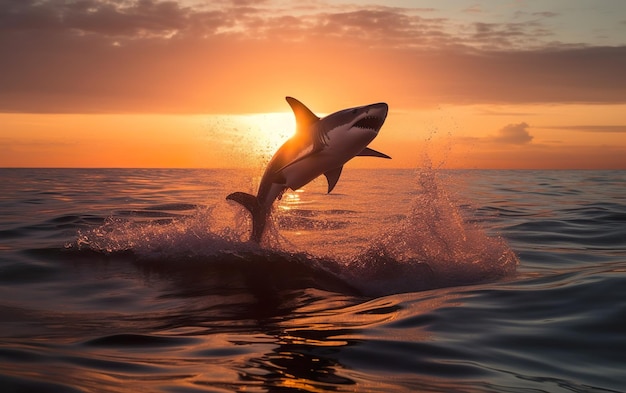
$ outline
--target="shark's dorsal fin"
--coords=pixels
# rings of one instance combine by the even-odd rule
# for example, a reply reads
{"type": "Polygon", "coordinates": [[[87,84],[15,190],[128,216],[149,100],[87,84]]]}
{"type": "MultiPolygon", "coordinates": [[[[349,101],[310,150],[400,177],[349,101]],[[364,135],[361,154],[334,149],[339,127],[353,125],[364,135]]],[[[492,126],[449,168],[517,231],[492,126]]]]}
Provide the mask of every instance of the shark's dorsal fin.
{"type": "Polygon", "coordinates": [[[355,156],[369,156],[382,158],[391,159],[391,157],[383,153],[377,151],[367,147],[355,156]]]}
{"type": "Polygon", "coordinates": [[[343,166],[340,167],[332,170],[325,173],[324,174],[327,179],[328,183],[328,193],[330,193],[334,188],[341,174],[343,167],[343,166]]]}
{"type": "Polygon", "coordinates": [[[300,130],[309,128],[309,126],[321,119],[312,112],[312,111],[299,101],[297,99],[290,97],[286,97],[286,99],[293,111],[296,119],[296,132],[300,132],[300,130]]]}

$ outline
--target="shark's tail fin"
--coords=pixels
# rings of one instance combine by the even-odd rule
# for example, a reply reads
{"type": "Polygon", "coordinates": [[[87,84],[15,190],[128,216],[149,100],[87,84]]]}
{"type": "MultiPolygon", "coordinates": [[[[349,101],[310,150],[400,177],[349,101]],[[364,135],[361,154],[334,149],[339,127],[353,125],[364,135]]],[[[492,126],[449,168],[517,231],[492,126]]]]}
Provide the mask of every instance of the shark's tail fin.
{"type": "Polygon", "coordinates": [[[253,222],[251,240],[257,243],[260,243],[265,228],[267,217],[267,211],[259,202],[257,198],[253,195],[242,192],[235,192],[227,196],[226,199],[234,201],[245,207],[251,213],[253,222]]]}

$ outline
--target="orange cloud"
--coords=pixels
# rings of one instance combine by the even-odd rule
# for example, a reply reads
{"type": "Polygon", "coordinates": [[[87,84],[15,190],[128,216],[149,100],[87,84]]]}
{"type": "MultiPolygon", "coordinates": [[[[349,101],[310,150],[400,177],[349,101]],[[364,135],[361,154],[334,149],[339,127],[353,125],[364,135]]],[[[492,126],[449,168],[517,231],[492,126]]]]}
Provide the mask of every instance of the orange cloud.
{"type": "Polygon", "coordinates": [[[183,2],[151,0],[136,1],[94,0],[72,2],[17,0],[0,9],[0,55],[3,71],[0,76],[0,112],[120,113],[211,113],[260,112],[280,110],[282,97],[288,94],[308,98],[318,108],[329,111],[348,103],[386,100],[395,108],[409,109],[446,103],[625,103],[626,79],[620,77],[626,67],[626,47],[567,46],[550,44],[550,33],[537,16],[513,23],[470,23],[466,25],[444,18],[433,18],[431,10],[379,6],[363,7],[323,8],[296,6],[285,8],[269,2],[221,2],[219,8],[185,6],[183,2]]]}
{"type": "Polygon", "coordinates": [[[549,129],[566,130],[586,132],[595,133],[626,133],[626,125],[572,125],[568,126],[557,126],[543,127],[549,129]]]}
{"type": "Polygon", "coordinates": [[[616,168],[625,153],[624,128],[626,45],[560,44],[554,21],[563,15],[535,7],[514,8],[505,20],[479,4],[453,14],[433,8],[405,8],[374,5],[238,0],[207,2],[175,0],[84,0],[72,2],[53,0],[11,0],[0,6],[0,166],[236,166],[248,161],[255,165],[279,142],[270,126],[227,126],[220,114],[244,114],[288,111],[283,96],[296,96],[320,114],[358,105],[386,100],[392,111],[375,146],[395,157],[391,161],[354,160],[353,166],[420,166],[423,151],[444,167],[523,168],[530,167],[616,168]],[[454,142],[438,140],[444,134],[454,142]]]}
{"type": "Polygon", "coordinates": [[[527,123],[523,122],[518,124],[510,124],[506,126],[499,130],[497,135],[490,138],[488,138],[497,143],[518,144],[523,144],[530,143],[533,138],[530,134],[528,130],[529,126],[527,123]]]}

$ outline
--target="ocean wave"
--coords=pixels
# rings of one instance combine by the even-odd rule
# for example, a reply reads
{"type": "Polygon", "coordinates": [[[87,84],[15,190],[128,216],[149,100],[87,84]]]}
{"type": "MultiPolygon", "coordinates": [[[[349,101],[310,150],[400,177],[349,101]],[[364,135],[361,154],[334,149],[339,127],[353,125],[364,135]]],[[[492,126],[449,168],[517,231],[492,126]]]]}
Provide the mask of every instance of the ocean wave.
{"type": "MultiPolygon", "coordinates": [[[[518,259],[502,238],[490,236],[477,224],[468,222],[451,200],[433,172],[424,172],[420,178],[421,192],[415,196],[412,209],[407,215],[396,215],[367,245],[346,254],[317,254],[313,251],[298,251],[281,236],[279,230],[294,231],[304,230],[312,232],[347,231],[355,224],[349,220],[355,211],[347,209],[326,209],[316,210],[292,208],[284,212],[276,211],[270,226],[270,237],[261,245],[241,240],[247,237],[248,218],[230,218],[235,225],[224,222],[219,215],[219,207],[197,208],[189,214],[165,218],[160,214],[153,214],[154,208],[132,217],[126,214],[108,219],[102,226],[78,231],[77,239],[67,245],[67,249],[88,250],[110,254],[129,252],[138,260],[149,261],[155,265],[175,263],[177,269],[185,269],[186,264],[199,260],[215,268],[247,271],[252,270],[267,280],[271,277],[283,286],[282,273],[304,287],[309,286],[328,290],[339,282],[346,288],[371,296],[417,291],[448,286],[473,284],[501,278],[514,273],[518,259]],[[303,280],[308,275],[312,280],[303,280]]],[[[342,233],[343,241],[350,241],[350,236],[364,236],[358,234],[342,233]]],[[[339,243],[332,248],[342,248],[339,243]]],[[[181,210],[192,209],[190,205],[181,210]]]]}

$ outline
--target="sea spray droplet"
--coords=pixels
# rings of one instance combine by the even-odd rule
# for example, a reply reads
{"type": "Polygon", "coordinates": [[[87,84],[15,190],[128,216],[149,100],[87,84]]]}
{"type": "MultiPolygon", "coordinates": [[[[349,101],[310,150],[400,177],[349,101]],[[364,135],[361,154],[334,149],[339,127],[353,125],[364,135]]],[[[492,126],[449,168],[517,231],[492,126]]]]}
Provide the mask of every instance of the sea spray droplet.
{"type": "Polygon", "coordinates": [[[229,226],[221,227],[222,219],[213,207],[197,208],[191,216],[177,217],[166,222],[154,221],[138,221],[116,217],[108,218],[103,225],[86,231],[78,231],[75,243],[77,249],[88,249],[105,253],[113,253],[131,251],[139,257],[148,258],[168,258],[210,256],[225,249],[232,249],[234,244],[238,244],[242,234],[229,226]]]}
{"type": "Polygon", "coordinates": [[[471,284],[501,278],[514,272],[519,260],[501,237],[489,237],[484,229],[477,224],[466,221],[455,203],[451,199],[442,180],[437,176],[437,172],[430,169],[425,169],[418,172],[417,183],[419,191],[415,197],[409,215],[398,223],[388,227],[384,234],[362,253],[352,258],[348,265],[350,270],[346,274],[354,280],[361,280],[359,287],[363,292],[375,295],[422,290],[448,286],[471,284]]]}
{"type": "MultiPolygon", "coordinates": [[[[180,262],[200,260],[209,265],[228,259],[234,270],[273,265],[269,256],[281,254],[291,255],[299,263],[282,265],[287,274],[296,275],[297,266],[307,265],[311,274],[322,270],[342,280],[349,286],[358,288],[363,294],[374,296],[417,291],[447,286],[471,284],[499,278],[515,271],[517,259],[504,240],[497,237],[489,237],[481,227],[468,221],[458,206],[462,205],[448,194],[448,184],[434,170],[422,170],[413,184],[404,177],[392,180],[403,187],[402,202],[394,204],[393,220],[388,220],[382,235],[371,235],[368,223],[390,213],[385,210],[369,210],[375,198],[387,198],[390,192],[387,188],[370,188],[366,198],[352,206],[354,194],[328,200],[327,205],[313,203],[284,212],[275,212],[276,219],[286,220],[279,230],[270,220],[267,240],[261,246],[248,242],[249,217],[224,202],[206,207],[198,207],[187,215],[178,214],[170,218],[127,214],[122,217],[111,217],[98,227],[79,231],[73,248],[110,254],[130,252],[139,259],[146,261],[165,261],[178,269],[184,269],[180,262]],[[282,236],[286,228],[301,230],[306,243],[299,245],[282,236]],[[350,250],[346,243],[357,241],[358,249],[350,250]],[[231,255],[244,255],[243,262],[231,259],[231,255]],[[316,242],[325,246],[315,248],[316,242]],[[343,225],[333,225],[340,220],[343,225]]],[[[329,281],[315,282],[311,286],[326,288],[329,281]]],[[[268,269],[266,278],[259,275],[259,281],[270,280],[272,269],[268,269]]]]}

